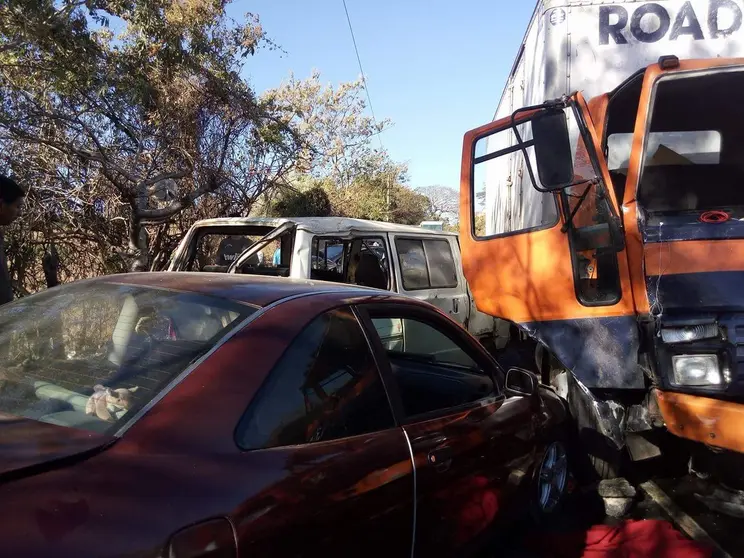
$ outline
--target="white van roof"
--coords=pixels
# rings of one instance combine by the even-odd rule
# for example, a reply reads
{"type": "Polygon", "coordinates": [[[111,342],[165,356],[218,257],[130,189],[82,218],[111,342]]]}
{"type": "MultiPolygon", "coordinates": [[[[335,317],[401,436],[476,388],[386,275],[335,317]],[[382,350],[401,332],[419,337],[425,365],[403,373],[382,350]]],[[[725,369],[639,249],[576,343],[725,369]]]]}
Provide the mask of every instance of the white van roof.
{"type": "Polygon", "coordinates": [[[240,217],[233,217],[229,218],[219,218],[202,220],[195,223],[194,227],[225,226],[253,226],[277,227],[286,223],[294,223],[299,229],[318,234],[346,233],[352,231],[383,233],[389,232],[393,233],[438,236],[457,236],[458,233],[426,229],[418,226],[406,225],[377,221],[340,217],[310,217],[288,218],[240,217]]]}

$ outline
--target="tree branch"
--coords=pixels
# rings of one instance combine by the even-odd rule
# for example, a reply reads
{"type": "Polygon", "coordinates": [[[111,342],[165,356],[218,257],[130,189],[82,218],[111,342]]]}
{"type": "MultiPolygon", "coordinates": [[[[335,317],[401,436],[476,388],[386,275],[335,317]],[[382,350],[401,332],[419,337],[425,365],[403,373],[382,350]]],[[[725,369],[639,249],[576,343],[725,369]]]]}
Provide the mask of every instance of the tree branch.
{"type": "Polygon", "coordinates": [[[156,225],[164,223],[172,217],[191,205],[200,197],[216,190],[219,185],[217,179],[213,177],[205,184],[192,192],[173,202],[166,207],[158,209],[146,210],[135,210],[135,219],[140,223],[144,225],[156,225]]]}

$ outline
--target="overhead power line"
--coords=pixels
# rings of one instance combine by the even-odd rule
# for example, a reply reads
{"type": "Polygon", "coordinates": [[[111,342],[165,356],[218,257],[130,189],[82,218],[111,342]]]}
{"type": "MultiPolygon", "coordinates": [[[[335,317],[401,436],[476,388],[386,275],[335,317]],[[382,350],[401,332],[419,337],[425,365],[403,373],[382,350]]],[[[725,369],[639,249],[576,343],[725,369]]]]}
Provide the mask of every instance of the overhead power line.
{"type": "MultiPolygon", "coordinates": [[[[373,106],[365,72],[364,72],[354,32],[347,5],[346,0],[342,0],[349,28],[356,56],[362,79],[362,83],[365,91],[373,121],[377,127],[377,121],[373,106]]],[[[388,176],[386,187],[386,215],[385,220],[391,221],[391,177],[388,176]]],[[[381,150],[385,151],[384,148],[380,131],[377,135],[381,150]]]]}
{"type": "MultiPolygon", "coordinates": [[[[346,2],[346,0],[342,0],[349,28],[358,64],[362,79],[363,86],[367,97],[368,103],[373,120],[376,126],[377,121],[373,107],[365,72],[364,72],[352,24],[346,2]]],[[[384,149],[381,138],[379,133],[377,133],[381,148],[384,149]]]]}

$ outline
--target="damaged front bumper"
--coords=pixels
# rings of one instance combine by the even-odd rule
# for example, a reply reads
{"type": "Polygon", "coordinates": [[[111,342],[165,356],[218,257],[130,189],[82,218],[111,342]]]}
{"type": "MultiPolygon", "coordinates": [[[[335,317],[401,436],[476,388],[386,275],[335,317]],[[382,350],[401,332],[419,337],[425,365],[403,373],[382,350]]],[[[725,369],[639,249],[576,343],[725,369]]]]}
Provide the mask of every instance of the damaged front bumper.
{"type": "Polygon", "coordinates": [[[744,453],[744,404],[736,402],[689,394],[668,392],[656,390],[656,395],[662,416],[669,432],[679,437],[712,446],[737,452],[744,453]]]}

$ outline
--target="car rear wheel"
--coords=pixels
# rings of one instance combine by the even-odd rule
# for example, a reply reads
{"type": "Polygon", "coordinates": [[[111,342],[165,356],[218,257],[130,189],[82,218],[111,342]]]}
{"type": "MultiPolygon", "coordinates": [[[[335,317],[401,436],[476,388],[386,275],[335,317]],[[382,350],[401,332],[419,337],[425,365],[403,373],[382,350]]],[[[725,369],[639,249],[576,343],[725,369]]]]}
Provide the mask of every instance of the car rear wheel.
{"type": "Polygon", "coordinates": [[[535,511],[538,517],[550,515],[558,509],[563,501],[568,484],[569,472],[568,457],[566,447],[558,440],[549,445],[544,454],[537,473],[536,482],[535,511]]]}

